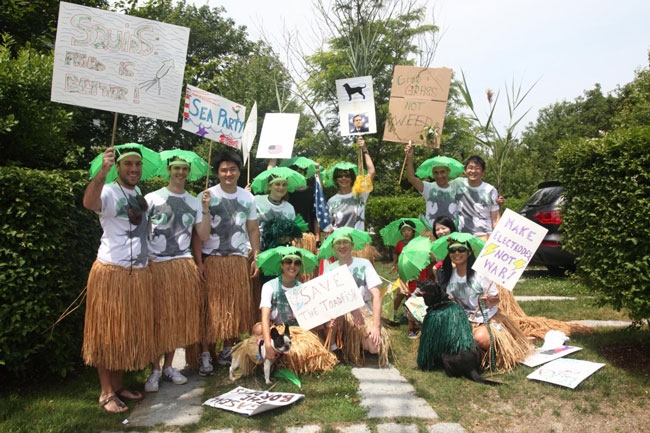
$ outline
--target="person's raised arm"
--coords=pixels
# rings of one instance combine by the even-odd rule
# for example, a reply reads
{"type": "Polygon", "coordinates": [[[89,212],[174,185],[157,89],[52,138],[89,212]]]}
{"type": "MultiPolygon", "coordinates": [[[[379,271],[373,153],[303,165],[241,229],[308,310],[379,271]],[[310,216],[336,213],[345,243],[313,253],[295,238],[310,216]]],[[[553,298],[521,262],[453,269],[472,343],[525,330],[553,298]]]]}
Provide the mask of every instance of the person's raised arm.
{"type": "Polygon", "coordinates": [[[366,146],[365,140],[363,136],[359,136],[358,143],[363,155],[364,161],[370,180],[373,181],[376,173],[374,165],[366,146]]]}
{"type": "Polygon", "coordinates": [[[250,277],[254,278],[258,275],[259,271],[257,264],[257,258],[260,252],[260,232],[258,222],[257,220],[246,220],[246,227],[254,258],[251,264],[250,271],[250,277]]]}
{"type": "Polygon", "coordinates": [[[407,180],[418,192],[422,193],[424,186],[423,181],[416,177],[415,174],[413,159],[414,145],[410,143],[405,146],[406,162],[407,180]]]}
{"type": "Polygon", "coordinates": [[[98,212],[102,210],[101,194],[107,175],[112,166],[114,165],[115,161],[114,147],[108,147],[105,151],[102,158],[102,164],[100,170],[90,182],[85,190],[83,200],[83,206],[89,210],[98,212]]]}
{"type": "Polygon", "coordinates": [[[270,158],[267,164],[267,170],[277,166],[277,158],[272,158],[271,160],[270,158]]]}

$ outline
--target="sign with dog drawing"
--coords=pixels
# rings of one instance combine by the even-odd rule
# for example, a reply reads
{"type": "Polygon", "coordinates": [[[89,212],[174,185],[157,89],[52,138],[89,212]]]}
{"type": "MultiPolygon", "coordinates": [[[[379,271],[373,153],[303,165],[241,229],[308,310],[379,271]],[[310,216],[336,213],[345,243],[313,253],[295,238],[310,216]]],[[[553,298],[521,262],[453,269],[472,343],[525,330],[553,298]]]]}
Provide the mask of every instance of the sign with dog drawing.
{"type": "Polygon", "coordinates": [[[358,77],[336,80],[335,84],[337,92],[341,130],[341,136],[351,136],[369,134],[377,132],[374,98],[373,83],[371,76],[358,77]]]}
{"type": "Polygon", "coordinates": [[[389,111],[385,127],[383,140],[388,141],[406,143],[410,142],[423,144],[430,147],[439,148],[439,138],[442,132],[452,74],[452,70],[447,68],[428,68],[396,65],[394,70],[389,105],[389,111]]]}
{"type": "Polygon", "coordinates": [[[257,151],[256,158],[266,158],[270,159],[274,158],[285,159],[291,158],[300,115],[297,113],[267,113],[264,118],[257,151]]]}
{"type": "Polygon", "coordinates": [[[493,232],[488,239],[472,267],[475,271],[496,283],[512,291],[514,287],[542,241],[548,230],[510,209],[505,210],[493,232]]]}
{"type": "Polygon", "coordinates": [[[352,274],[347,266],[341,266],[324,275],[317,277],[286,292],[286,296],[300,326],[305,329],[312,329],[335,318],[362,307],[364,302],[359,289],[352,274]]]}
{"type": "Polygon", "coordinates": [[[238,413],[248,417],[263,412],[292,404],[303,398],[303,394],[290,393],[284,392],[273,392],[253,390],[239,386],[239,387],[217,397],[206,400],[203,404],[209,406],[238,413]]]}
{"type": "Polygon", "coordinates": [[[51,101],[177,122],[179,114],[178,100],[181,95],[190,29],[178,26],[60,1],[54,60],[51,94],[51,101]]]}
{"type": "Polygon", "coordinates": [[[184,107],[182,129],[220,143],[224,145],[238,149],[240,148],[244,130],[246,109],[243,105],[231,101],[222,97],[187,84],[184,107]]]}

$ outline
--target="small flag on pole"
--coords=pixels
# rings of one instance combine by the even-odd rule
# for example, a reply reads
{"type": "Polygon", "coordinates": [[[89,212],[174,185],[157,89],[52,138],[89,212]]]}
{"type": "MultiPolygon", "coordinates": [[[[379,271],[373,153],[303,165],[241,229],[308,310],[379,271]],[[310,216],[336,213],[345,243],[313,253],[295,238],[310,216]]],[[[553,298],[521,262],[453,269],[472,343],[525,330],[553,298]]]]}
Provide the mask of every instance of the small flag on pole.
{"type": "Polygon", "coordinates": [[[315,174],[314,203],[314,208],[319,226],[321,230],[325,230],[329,226],[331,225],[331,222],[328,209],[327,204],[318,173],[315,174]]]}

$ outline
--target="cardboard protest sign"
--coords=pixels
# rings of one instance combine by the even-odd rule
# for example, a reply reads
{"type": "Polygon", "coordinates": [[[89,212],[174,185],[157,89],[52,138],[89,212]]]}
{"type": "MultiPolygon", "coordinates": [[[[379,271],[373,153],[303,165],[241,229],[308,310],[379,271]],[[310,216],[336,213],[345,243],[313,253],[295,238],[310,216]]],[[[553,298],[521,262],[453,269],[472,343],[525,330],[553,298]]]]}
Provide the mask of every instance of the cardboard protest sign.
{"type": "Polygon", "coordinates": [[[544,365],[527,376],[528,379],[543,381],[574,389],[584,380],[606,364],[566,358],[560,358],[548,363],[544,365]]]}
{"type": "Polygon", "coordinates": [[[60,6],[56,39],[51,95],[51,101],[110,111],[171,121],[178,120],[179,107],[190,29],[182,27],[108,11],[61,2],[60,6]]]}
{"type": "Polygon", "coordinates": [[[250,151],[253,145],[254,140],[257,133],[257,103],[255,102],[252,108],[248,118],[246,122],[242,138],[242,143],[241,148],[243,156],[243,164],[246,165],[250,151]]]}
{"type": "Polygon", "coordinates": [[[236,103],[222,97],[187,84],[183,116],[183,129],[206,138],[236,149],[240,148],[244,130],[246,109],[243,105],[236,103]]]}
{"type": "Polygon", "coordinates": [[[439,147],[439,140],[427,136],[426,130],[432,130],[437,129],[437,137],[441,136],[443,126],[452,74],[452,70],[447,68],[426,68],[411,66],[398,66],[394,70],[389,107],[389,112],[384,131],[384,140],[402,143],[412,142],[419,143],[432,147],[439,147]]]}
{"type": "Polygon", "coordinates": [[[332,319],[364,306],[364,301],[351,273],[347,266],[341,266],[328,273],[308,281],[286,292],[287,299],[301,328],[310,329],[327,322],[332,319]]]}
{"type": "Polygon", "coordinates": [[[300,115],[297,113],[267,113],[265,116],[259,140],[256,158],[272,158],[287,159],[291,157],[300,115]]]}
{"type": "Polygon", "coordinates": [[[499,222],[485,244],[472,269],[494,282],[508,289],[512,290],[546,234],[548,230],[511,210],[506,209],[499,222]]]}
{"type": "Polygon", "coordinates": [[[248,417],[263,412],[280,407],[291,405],[304,397],[303,394],[280,392],[272,392],[252,390],[240,386],[220,396],[206,400],[203,404],[209,406],[238,413],[248,417]]]}
{"type": "Polygon", "coordinates": [[[374,98],[373,83],[371,76],[358,77],[336,80],[335,84],[338,98],[341,135],[346,136],[363,135],[377,132],[374,98]]]}

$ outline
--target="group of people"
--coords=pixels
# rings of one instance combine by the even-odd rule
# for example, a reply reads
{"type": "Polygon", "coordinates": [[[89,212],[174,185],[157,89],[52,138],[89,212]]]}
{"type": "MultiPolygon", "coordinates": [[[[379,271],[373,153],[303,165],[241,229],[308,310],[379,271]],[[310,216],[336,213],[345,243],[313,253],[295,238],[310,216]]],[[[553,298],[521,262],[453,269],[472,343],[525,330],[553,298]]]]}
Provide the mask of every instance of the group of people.
{"type": "MultiPolygon", "coordinates": [[[[170,184],[143,197],[138,186],[144,161],[138,148],[109,148],[103,153],[102,166],[85,191],[83,205],[99,215],[103,233],[98,253],[88,278],[83,353],[85,364],[97,367],[101,390],[99,402],[106,412],[117,413],[128,409],[123,400],[142,400],[142,393],[122,387],[123,371],[152,367],[144,391],[157,392],[161,379],[180,385],[188,380],[171,365],[176,347],[200,346],[198,374],[213,374],[213,354],[217,342],[224,342],[217,361],[221,366],[229,364],[233,345],[242,334],[258,334],[270,360],[277,356],[271,348],[271,326],[298,326],[285,293],[300,283],[300,273],[308,279],[317,274],[304,272],[308,253],[319,253],[322,274],[347,265],[364,300],[364,307],[312,329],[317,341],[343,360],[359,365],[367,355],[378,355],[380,365],[387,365],[390,343],[386,332],[381,325],[381,280],[374,268],[368,237],[357,236],[365,230],[365,208],[369,192],[353,190],[354,180],[364,169],[344,163],[333,167],[331,179],[339,191],[327,201],[331,225],[320,228],[313,211],[301,206],[307,230],[316,241],[326,239],[319,250],[315,241],[305,249],[295,248],[280,256],[276,266],[267,271],[259,294],[253,289],[260,273],[256,262],[262,252],[292,243],[298,247],[308,234],[298,237],[295,201],[306,189],[307,182],[289,191],[286,177],[275,175],[267,177],[267,193],[256,196],[238,185],[242,162],[238,154],[226,150],[217,155],[213,164],[219,183],[194,197],[184,189],[192,165],[178,156],[165,161],[170,184]],[[107,174],[114,165],[118,176],[114,182],[106,183],[107,174]],[[268,233],[263,243],[261,231],[268,233]]],[[[459,230],[487,237],[498,221],[499,209],[496,190],[481,180],[486,165],[479,157],[472,157],[465,166],[466,178],[450,180],[447,167],[433,167],[434,184],[414,177],[411,145],[406,146],[408,181],[425,197],[433,234],[437,237],[459,230]]],[[[463,265],[472,258],[471,249],[450,242],[448,258],[440,268],[439,281],[469,311],[481,296],[490,308],[495,309],[499,299],[463,265]]],[[[367,183],[372,183],[376,171],[362,135],[358,140],[367,183]]],[[[404,246],[415,234],[412,226],[405,228],[404,246]]],[[[474,333],[479,344],[484,347],[482,334],[479,328],[474,333]]]]}

